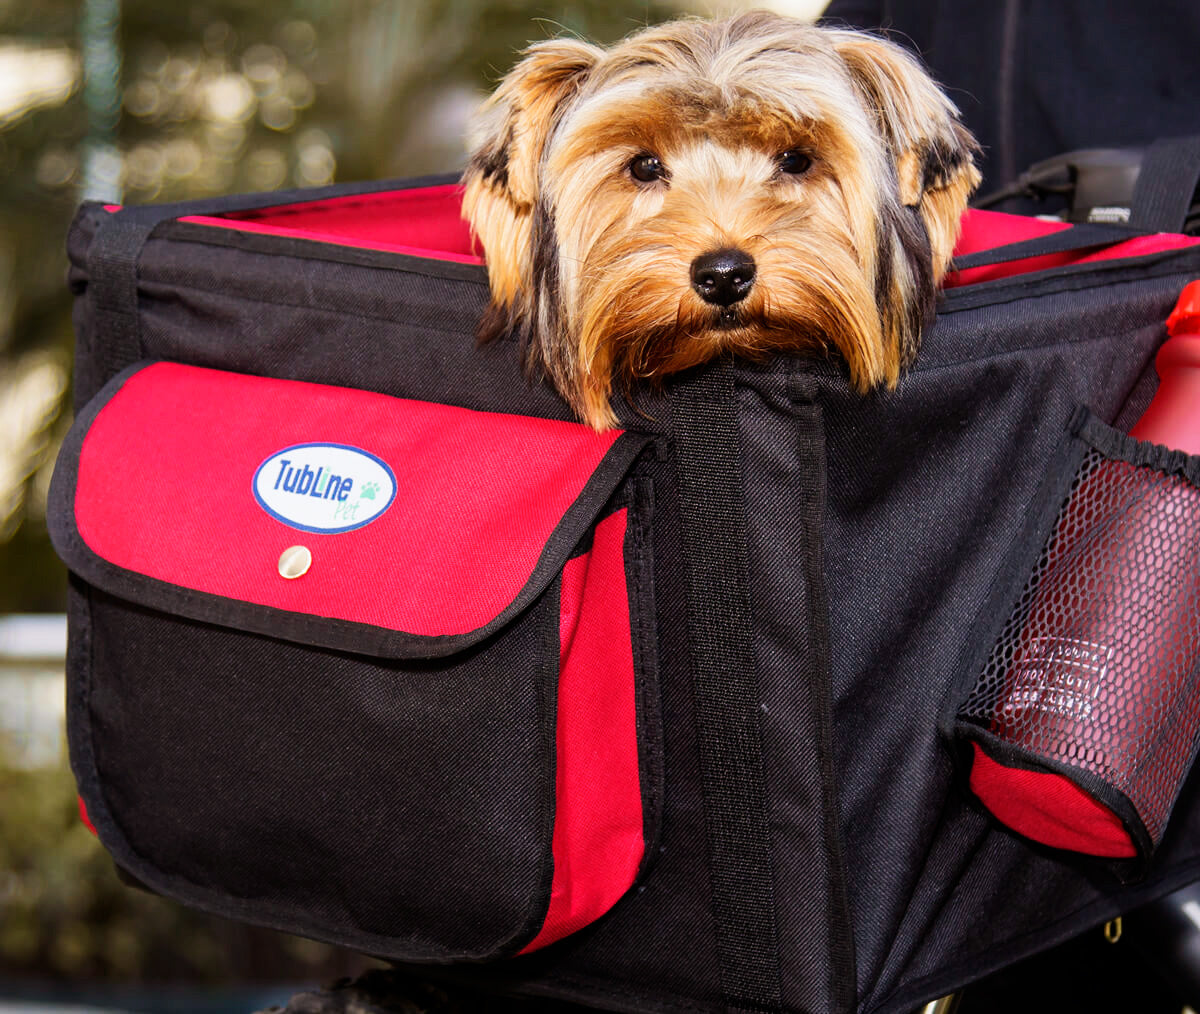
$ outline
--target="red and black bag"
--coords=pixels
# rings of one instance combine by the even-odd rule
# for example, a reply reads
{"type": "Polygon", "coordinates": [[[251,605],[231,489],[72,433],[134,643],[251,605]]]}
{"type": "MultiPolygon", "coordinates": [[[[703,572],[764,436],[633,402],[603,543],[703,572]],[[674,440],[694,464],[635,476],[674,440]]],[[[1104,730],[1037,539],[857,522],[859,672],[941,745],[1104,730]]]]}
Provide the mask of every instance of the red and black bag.
{"type": "Polygon", "coordinates": [[[617,407],[622,429],[600,436],[577,424],[552,389],[525,381],[512,344],[475,345],[474,331],[487,297],[486,274],[459,219],[457,183],[444,178],[128,210],[85,205],[69,237],[78,339],[77,417],[52,484],[52,536],[71,570],[68,735],[86,815],[122,870],[154,890],[210,911],[347,945],[401,963],[455,963],[454,974],[509,992],[554,995],[621,1010],[904,1011],[1200,875],[1200,803],[1190,782],[1138,862],[1092,858],[1030,842],[998,822],[969,793],[969,715],[959,713],[1022,593],[1084,454],[1112,448],[1155,391],[1153,356],[1180,288],[1200,273],[1200,245],[1180,235],[1047,224],[986,213],[969,214],[957,268],[918,363],[893,393],[858,396],[835,361],[715,364],[617,407]]]}

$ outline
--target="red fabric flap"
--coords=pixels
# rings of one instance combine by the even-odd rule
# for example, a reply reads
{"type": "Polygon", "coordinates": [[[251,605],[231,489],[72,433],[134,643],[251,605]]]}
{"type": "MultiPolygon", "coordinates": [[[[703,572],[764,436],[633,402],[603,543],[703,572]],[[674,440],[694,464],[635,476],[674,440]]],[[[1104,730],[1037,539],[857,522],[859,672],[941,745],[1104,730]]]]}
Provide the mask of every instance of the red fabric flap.
{"type": "MultiPolygon", "coordinates": [[[[342,388],[242,375],[170,363],[155,363],[128,375],[90,421],[80,443],[72,512],[78,537],[93,555],[121,570],[234,601],[431,637],[460,635],[483,627],[498,616],[529,582],[552,536],[620,437],[616,432],[599,434],[573,423],[473,411],[342,388]],[[299,578],[281,577],[280,558],[291,546],[297,571],[311,552],[311,564],[299,578]]],[[[612,490],[597,490],[597,511],[612,490]]],[[[557,549],[565,558],[574,543],[557,549]]]]}

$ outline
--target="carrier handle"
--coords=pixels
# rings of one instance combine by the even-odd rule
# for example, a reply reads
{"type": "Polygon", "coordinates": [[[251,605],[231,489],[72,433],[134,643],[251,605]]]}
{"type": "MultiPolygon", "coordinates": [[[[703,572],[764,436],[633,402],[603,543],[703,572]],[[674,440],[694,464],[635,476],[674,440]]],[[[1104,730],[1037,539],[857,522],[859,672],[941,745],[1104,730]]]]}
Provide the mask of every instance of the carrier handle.
{"type": "Polygon", "coordinates": [[[138,307],[138,261],[144,244],[157,223],[108,211],[97,205],[93,211],[97,216],[97,227],[87,253],[88,297],[92,310],[97,347],[95,351],[101,384],[143,358],[138,307]]]}
{"type": "Polygon", "coordinates": [[[1200,135],[1157,140],[1146,150],[1134,188],[1130,214],[1130,226],[1147,232],[1183,232],[1200,186],[1200,135]]]}
{"type": "Polygon", "coordinates": [[[985,209],[1019,196],[1036,199],[1056,194],[1068,198],[1067,222],[1116,222],[1145,233],[1166,232],[1195,234],[1200,208],[1200,134],[1160,139],[1145,147],[1091,148],[1067,152],[1034,164],[1014,181],[971,202],[972,208],[985,209]]]}
{"type": "Polygon", "coordinates": [[[1020,241],[954,258],[952,267],[955,271],[987,266],[1039,256],[1087,249],[1110,245],[1146,235],[1146,231],[1118,225],[1085,223],[1028,240],[1020,241]]]}

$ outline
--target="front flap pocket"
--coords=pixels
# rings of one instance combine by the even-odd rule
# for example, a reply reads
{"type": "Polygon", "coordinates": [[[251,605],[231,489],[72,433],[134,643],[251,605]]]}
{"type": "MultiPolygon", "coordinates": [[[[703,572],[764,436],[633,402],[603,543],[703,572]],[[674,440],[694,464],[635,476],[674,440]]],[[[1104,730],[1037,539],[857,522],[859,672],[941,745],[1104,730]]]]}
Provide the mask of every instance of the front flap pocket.
{"type": "Polygon", "coordinates": [[[648,528],[650,490],[635,465],[647,438],[631,433],[596,434],[576,424],[471,411],[366,392],[154,362],[115,377],[78,418],[61,455],[51,490],[51,537],[73,574],[68,719],[72,760],[88,817],[119,866],[161,893],[218,913],[405,960],[482,959],[542,946],[602,915],[633,883],[655,829],[657,753],[648,528]]]}

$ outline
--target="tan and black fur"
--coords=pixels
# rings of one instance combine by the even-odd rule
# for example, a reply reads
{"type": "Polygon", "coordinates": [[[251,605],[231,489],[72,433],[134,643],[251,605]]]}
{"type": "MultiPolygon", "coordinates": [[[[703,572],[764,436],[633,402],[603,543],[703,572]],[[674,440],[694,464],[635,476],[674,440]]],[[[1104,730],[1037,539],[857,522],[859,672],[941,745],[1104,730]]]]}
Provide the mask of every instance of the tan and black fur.
{"type": "Polygon", "coordinates": [[[514,332],[524,343],[529,364],[544,371],[583,421],[600,430],[615,424],[609,396],[639,379],[655,380],[728,352],[758,358],[777,351],[839,350],[859,391],[893,384],[915,355],[950,258],[967,198],[978,182],[974,140],[958,120],[956,109],[915,60],[898,46],[871,35],[815,27],[779,15],[755,12],[719,21],[686,20],[648,28],[607,50],[571,39],[533,44],[480,111],[474,127],[474,151],[465,178],[464,211],[486,253],[492,296],[480,337],[514,332]],[[754,269],[747,293],[729,306],[713,306],[696,287],[694,264],[708,253],[735,249],[754,269]],[[663,175],[645,181],[647,166],[663,175]]]}

